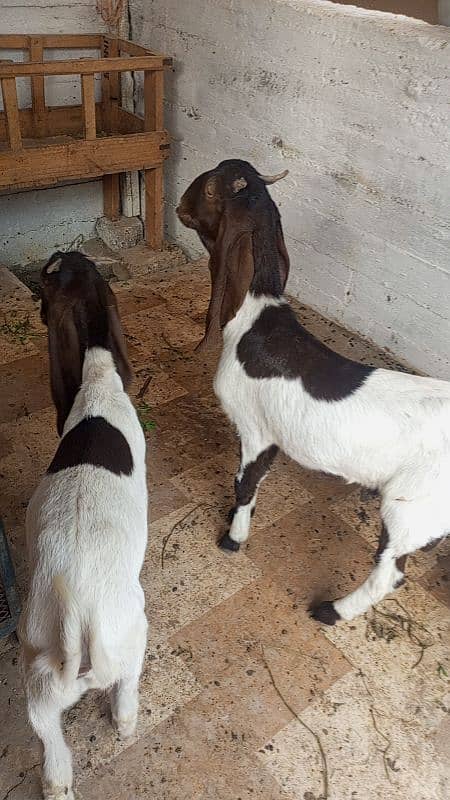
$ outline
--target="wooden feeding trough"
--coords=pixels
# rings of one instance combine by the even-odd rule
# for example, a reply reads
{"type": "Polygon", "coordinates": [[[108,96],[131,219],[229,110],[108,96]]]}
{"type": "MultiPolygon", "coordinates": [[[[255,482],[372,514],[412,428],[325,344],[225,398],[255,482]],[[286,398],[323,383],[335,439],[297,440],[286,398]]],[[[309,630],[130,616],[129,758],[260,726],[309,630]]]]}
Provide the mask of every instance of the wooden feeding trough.
{"type": "Polygon", "coordinates": [[[0,35],[0,59],[4,50],[27,50],[29,61],[23,62],[0,60],[0,80],[4,109],[0,116],[0,190],[2,194],[100,178],[103,182],[104,215],[115,220],[120,214],[119,174],[142,169],[145,182],[145,240],[151,248],[158,249],[162,244],[163,218],[163,163],[169,152],[169,138],[163,127],[163,69],[171,60],[128,41],[99,34],[89,35],[0,35]],[[82,105],[47,106],[44,79],[56,75],[80,75],[82,105]],[[143,70],[144,118],[122,108],[120,72],[143,70]],[[45,60],[45,52],[50,49],[97,51],[92,58],[45,60]],[[16,78],[31,78],[32,108],[18,109],[16,78]],[[95,102],[95,74],[101,74],[101,102],[95,102]]]}

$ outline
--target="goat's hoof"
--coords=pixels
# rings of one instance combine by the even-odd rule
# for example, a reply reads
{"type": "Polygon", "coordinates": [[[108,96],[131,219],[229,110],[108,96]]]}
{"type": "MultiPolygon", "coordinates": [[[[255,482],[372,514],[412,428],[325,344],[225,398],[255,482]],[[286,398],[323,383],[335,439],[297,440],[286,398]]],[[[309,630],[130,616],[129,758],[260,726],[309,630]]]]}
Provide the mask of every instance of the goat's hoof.
{"type": "Polygon", "coordinates": [[[218,544],[219,547],[224,550],[235,552],[239,551],[240,547],[240,543],[235,541],[231,539],[228,532],[226,532],[219,541],[218,544]]]}
{"type": "Polygon", "coordinates": [[[115,727],[119,736],[121,740],[126,740],[130,739],[135,736],[137,724],[137,715],[135,715],[126,719],[113,719],[113,727],[115,727]]]}
{"type": "Polygon", "coordinates": [[[310,616],[317,621],[330,626],[335,625],[335,623],[341,619],[340,615],[335,608],[333,602],[329,601],[324,601],[318,605],[309,609],[310,616]]]}

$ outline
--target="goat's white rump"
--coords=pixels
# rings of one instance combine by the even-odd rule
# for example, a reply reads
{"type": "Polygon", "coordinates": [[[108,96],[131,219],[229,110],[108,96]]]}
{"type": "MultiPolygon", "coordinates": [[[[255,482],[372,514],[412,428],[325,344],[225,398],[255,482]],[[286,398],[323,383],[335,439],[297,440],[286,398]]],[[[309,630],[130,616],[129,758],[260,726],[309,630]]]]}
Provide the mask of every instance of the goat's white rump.
{"type": "Polygon", "coordinates": [[[63,435],[56,453],[28,506],[26,521],[27,544],[31,575],[29,594],[19,625],[29,719],[44,748],[43,789],[45,800],[69,800],[73,799],[71,755],[62,734],[61,715],[90,687],[111,691],[112,718],[121,736],[132,736],[136,726],[138,707],[138,685],[145,653],[147,625],[143,593],[139,578],[147,543],[147,502],[145,440],[139,420],[125,389],[131,375],[113,293],[93,266],[81,253],[56,253],[42,271],[43,293],[41,316],[48,326],[52,396],[57,410],[58,430],[63,435]]]}
{"type": "Polygon", "coordinates": [[[225,548],[235,550],[247,539],[258,488],[279,448],[303,466],[333,474],[379,491],[382,499],[381,513],[384,528],[374,571],[363,585],[343,599],[321,604],[312,614],[322,622],[333,623],[340,619],[351,620],[379,601],[403,581],[405,556],[440,539],[450,531],[450,383],[381,369],[371,370],[362,383],[345,397],[335,401],[317,399],[308,392],[301,378],[271,377],[249,377],[259,356],[256,350],[248,355],[249,367],[245,367],[239,352],[240,343],[268,307],[283,309],[288,305],[282,300],[248,293],[242,306],[223,331],[223,349],[215,381],[215,390],[224,410],[237,429],[241,440],[241,466],[236,478],[236,504],[230,530],[221,543],[225,548]]]}
{"type": "Polygon", "coordinates": [[[117,475],[105,468],[83,463],[45,475],[30,501],[26,519],[28,549],[32,576],[29,596],[21,622],[20,634],[24,650],[25,681],[30,722],[44,745],[44,796],[49,800],[62,800],[72,796],[71,758],[61,731],[61,713],[90,688],[111,689],[112,716],[121,736],[129,736],[135,731],[138,703],[138,683],[144,656],[147,625],[144,609],[144,596],[139,581],[147,540],[147,495],[145,471],[145,440],[133,406],[123,388],[108,350],[95,348],[86,352],[82,385],[65,425],[61,442],[83,420],[101,417],[123,435],[131,451],[133,467],[130,475],[117,475]]]}

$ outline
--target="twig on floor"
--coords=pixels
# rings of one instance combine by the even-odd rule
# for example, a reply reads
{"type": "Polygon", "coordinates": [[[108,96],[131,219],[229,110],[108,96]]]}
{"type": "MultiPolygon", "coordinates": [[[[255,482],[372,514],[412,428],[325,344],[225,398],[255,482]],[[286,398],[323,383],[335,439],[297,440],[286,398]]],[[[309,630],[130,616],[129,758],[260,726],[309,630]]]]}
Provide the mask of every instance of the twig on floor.
{"type": "Polygon", "coordinates": [[[372,705],[369,709],[374,728],[377,734],[383,739],[386,744],[385,748],[376,748],[382,753],[384,769],[387,778],[390,783],[392,779],[390,772],[393,768],[392,764],[392,760],[389,759],[387,755],[392,745],[390,738],[379,729],[376,719],[375,714],[377,713],[372,705]]]}
{"type": "Polygon", "coordinates": [[[136,395],[136,400],[142,400],[153,378],[153,374],[150,374],[146,379],[139,390],[136,395]]]}
{"type": "Polygon", "coordinates": [[[409,639],[412,643],[420,648],[420,652],[418,658],[411,668],[414,669],[420,664],[424,656],[425,650],[430,647],[435,643],[429,631],[422,624],[415,621],[407,611],[396,598],[388,598],[384,603],[394,602],[402,613],[381,611],[382,610],[376,607],[372,609],[372,614],[368,619],[366,635],[369,628],[378,638],[382,638],[389,642],[402,632],[406,632],[409,639]],[[387,619],[397,627],[397,632],[392,625],[388,628],[380,622],[379,618],[387,619]],[[421,637],[421,632],[430,638],[426,641],[421,637]]]}
{"type": "Polygon", "coordinates": [[[198,504],[192,509],[181,519],[176,522],[172,527],[170,531],[164,539],[161,554],[161,569],[164,569],[165,561],[165,554],[168,543],[172,536],[176,533],[180,533],[186,529],[188,520],[201,508],[205,510],[211,510],[213,506],[204,502],[198,504]]]}
{"type": "Polygon", "coordinates": [[[36,767],[41,766],[41,762],[38,763],[25,770],[21,779],[21,780],[14,785],[7,791],[2,800],[6,800],[12,793],[15,789],[21,786],[24,782],[28,774],[33,771],[36,767]]]}
{"type": "Polygon", "coordinates": [[[329,784],[327,758],[319,735],[309,727],[292,707],[283,695],[276,682],[271,668],[267,660],[264,646],[261,645],[263,661],[271,680],[271,682],[277,694],[285,706],[315,740],[319,751],[322,763],[323,794],[321,796],[320,800],[328,800],[329,796],[329,784]]]}

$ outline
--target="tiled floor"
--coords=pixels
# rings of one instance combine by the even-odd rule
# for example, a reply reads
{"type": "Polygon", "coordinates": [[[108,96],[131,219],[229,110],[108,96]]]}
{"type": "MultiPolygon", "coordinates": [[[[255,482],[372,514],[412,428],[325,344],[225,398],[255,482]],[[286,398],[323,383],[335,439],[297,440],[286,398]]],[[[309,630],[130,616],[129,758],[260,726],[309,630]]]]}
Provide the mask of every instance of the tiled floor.
{"type": "MultiPolygon", "coordinates": [[[[281,457],[261,491],[249,546],[238,554],[226,555],[215,546],[230,504],[238,450],[234,433],[216,405],[211,389],[214,359],[204,364],[192,352],[200,336],[209,291],[208,272],[201,263],[114,283],[136,373],[133,392],[143,418],[157,423],[147,435],[151,522],[148,551],[142,577],[151,627],[144,673],[138,738],[126,747],[109,727],[106,697],[90,694],[66,715],[65,730],[74,753],[77,791],[83,800],[259,800],[446,800],[450,795],[450,746],[449,547],[444,544],[433,553],[418,554],[411,562],[407,584],[367,617],[332,629],[322,629],[310,620],[305,610],[313,597],[341,594],[364,577],[371,565],[378,528],[377,503],[358,488],[319,474],[311,474],[281,457]]],[[[0,312],[0,451],[1,509],[16,564],[21,594],[27,585],[22,526],[27,501],[48,464],[57,442],[48,384],[45,334],[39,322],[36,305],[27,292],[18,290],[13,297],[2,298],[0,312]]],[[[15,644],[9,640],[0,657],[0,800],[28,800],[39,797],[40,749],[26,722],[15,644]]],[[[376,364],[387,360],[368,345],[298,305],[306,326],[338,350],[376,364]]]]}

